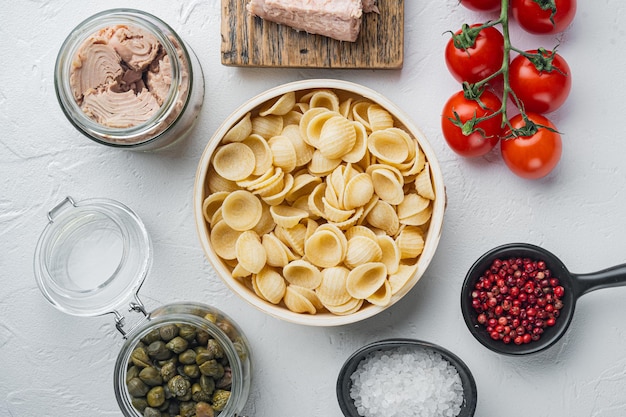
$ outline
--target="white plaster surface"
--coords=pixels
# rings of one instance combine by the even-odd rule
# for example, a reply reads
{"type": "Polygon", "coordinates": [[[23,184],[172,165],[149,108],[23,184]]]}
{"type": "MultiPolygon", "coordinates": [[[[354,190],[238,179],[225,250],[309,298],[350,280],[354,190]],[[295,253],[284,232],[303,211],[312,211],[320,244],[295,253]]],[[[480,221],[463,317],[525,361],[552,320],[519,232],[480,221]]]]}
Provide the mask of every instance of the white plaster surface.
{"type": "MultiPolygon", "coordinates": [[[[335,394],[336,377],[344,360],[356,349],[370,342],[391,337],[419,338],[439,344],[458,354],[473,371],[479,391],[476,416],[623,417],[626,413],[626,289],[601,290],[584,296],[578,303],[574,320],[566,336],[548,351],[527,357],[504,357],[491,352],[474,340],[464,325],[459,308],[459,291],[466,271],[481,253],[499,244],[521,241],[542,245],[557,254],[573,272],[589,272],[626,262],[626,144],[623,128],[626,58],[624,45],[625,5],[619,0],[581,1],[575,23],[561,39],[560,52],[569,62],[573,75],[573,90],[565,106],[550,116],[565,136],[562,162],[549,177],[533,182],[517,178],[507,170],[497,151],[471,162],[458,157],[444,144],[439,125],[442,103],[459,88],[444,66],[443,49],[448,37],[444,31],[494,17],[465,10],[455,0],[405,1],[405,66],[399,71],[230,68],[220,65],[220,0],[112,0],[104,3],[69,0],[0,1],[0,271],[0,417],[120,416],[113,392],[113,366],[122,341],[110,317],[82,318],[67,315],[48,305],[35,284],[32,263],[36,242],[47,222],[45,213],[69,194],[78,200],[95,197],[113,198],[133,208],[146,224],[154,244],[154,264],[140,294],[149,309],[174,301],[194,300],[214,305],[229,314],[241,325],[251,341],[254,357],[253,387],[245,413],[253,417],[300,416],[341,417],[335,394]],[[198,242],[192,212],[192,190],[197,163],[210,135],[229,114],[251,96],[282,83],[307,78],[336,78],[357,82],[381,92],[407,112],[428,136],[444,171],[448,200],[444,228],[438,251],[424,277],[404,299],[380,315],[357,324],[333,328],[305,328],[265,316],[229,292],[213,272],[198,242]],[[166,20],[197,53],[206,75],[206,100],[193,135],[174,149],[158,153],[137,153],[103,147],[86,139],[69,124],[58,106],[53,87],[53,68],[58,48],[72,27],[92,14],[111,7],[131,7],[148,11],[166,20]]],[[[532,36],[513,28],[512,43],[525,49],[556,44],[556,38],[532,36]]]]}

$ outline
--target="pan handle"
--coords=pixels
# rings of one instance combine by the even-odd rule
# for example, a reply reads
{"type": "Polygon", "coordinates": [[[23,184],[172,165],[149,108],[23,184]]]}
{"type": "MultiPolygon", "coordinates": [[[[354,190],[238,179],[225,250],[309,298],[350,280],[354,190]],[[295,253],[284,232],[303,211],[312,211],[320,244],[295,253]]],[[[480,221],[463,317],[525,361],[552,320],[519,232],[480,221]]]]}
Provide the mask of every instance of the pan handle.
{"type": "Polygon", "coordinates": [[[574,289],[578,296],[579,296],[598,289],[626,286],[626,264],[621,264],[597,272],[582,274],[571,274],[573,279],[574,289]]]}

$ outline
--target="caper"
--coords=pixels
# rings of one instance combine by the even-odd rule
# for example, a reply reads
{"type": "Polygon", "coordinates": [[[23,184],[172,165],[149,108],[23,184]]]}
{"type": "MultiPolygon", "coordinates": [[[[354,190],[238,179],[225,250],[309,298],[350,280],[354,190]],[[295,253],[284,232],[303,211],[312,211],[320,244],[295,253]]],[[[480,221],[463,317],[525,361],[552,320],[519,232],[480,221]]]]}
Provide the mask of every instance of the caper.
{"type": "Polygon", "coordinates": [[[167,342],[174,338],[174,337],[178,336],[179,329],[177,325],[172,324],[168,324],[159,328],[160,336],[163,341],[167,342]]]}
{"type": "Polygon", "coordinates": [[[147,402],[150,407],[159,408],[165,401],[165,395],[164,390],[162,386],[153,387],[147,394],[146,397],[147,402]]]}
{"type": "Polygon", "coordinates": [[[216,384],[214,379],[210,377],[205,375],[201,375],[199,381],[199,383],[203,390],[204,391],[209,394],[212,394],[215,389],[216,384]]]}
{"type": "Polygon", "coordinates": [[[170,351],[167,347],[165,342],[161,340],[157,340],[148,345],[146,349],[147,354],[151,357],[157,360],[165,360],[169,359],[172,355],[170,351]]]}
{"type": "Polygon", "coordinates": [[[159,385],[163,383],[163,379],[159,370],[154,367],[150,366],[145,368],[140,371],[138,377],[145,383],[150,386],[154,386],[159,385]]]}
{"type": "Polygon", "coordinates": [[[224,351],[221,345],[214,339],[210,339],[207,343],[207,350],[213,354],[215,358],[223,358],[224,356],[224,351]]]}
{"type": "Polygon", "coordinates": [[[162,417],[162,413],[157,409],[149,407],[147,407],[143,412],[143,416],[146,417],[162,417]]]}
{"type": "Polygon", "coordinates": [[[214,417],[215,415],[214,409],[207,402],[201,401],[196,404],[196,417],[214,417]]]}
{"type": "Polygon", "coordinates": [[[147,345],[151,344],[151,343],[160,339],[160,333],[159,329],[153,329],[140,340],[147,345]]]}
{"type": "Polygon", "coordinates": [[[199,345],[206,345],[210,337],[209,333],[203,330],[198,329],[197,332],[196,336],[196,340],[199,345]]]}
{"type": "Polygon", "coordinates": [[[217,321],[217,317],[215,314],[211,313],[206,313],[204,317],[205,319],[212,323],[216,323],[217,321]]]}
{"type": "Polygon", "coordinates": [[[178,336],[170,340],[166,345],[166,347],[173,352],[177,354],[179,354],[183,352],[188,348],[189,342],[185,339],[179,336],[178,336]]]}
{"type": "Polygon", "coordinates": [[[225,366],[224,369],[224,375],[219,379],[215,382],[216,387],[221,389],[228,388],[232,385],[232,370],[230,366],[225,366]]]}
{"type": "Polygon", "coordinates": [[[195,364],[192,364],[188,365],[184,365],[183,368],[183,373],[190,378],[195,379],[199,377],[200,373],[199,366],[195,364]]]}
{"type": "Polygon", "coordinates": [[[139,377],[134,377],[127,382],[127,388],[130,395],[134,397],[140,397],[145,396],[150,389],[150,387],[143,382],[139,377]]]}
{"type": "Polygon", "coordinates": [[[217,326],[228,336],[231,341],[235,341],[236,337],[237,337],[237,333],[234,327],[229,323],[225,321],[220,321],[222,322],[217,323],[217,326]]]}
{"type": "Polygon", "coordinates": [[[173,396],[178,397],[182,397],[187,394],[191,386],[189,380],[180,375],[176,375],[168,381],[168,387],[173,396]]]}
{"type": "Polygon", "coordinates": [[[182,417],[190,417],[194,415],[195,415],[196,402],[192,401],[185,401],[180,403],[180,407],[179,414],[182,417]]]}
{"type": "Polygon", "coordinates": [[[196,354],[195,359],[195,363],[199,365],[201,365],[207,361],[215,359],[215,355],[211,352],[206,349],[204,349],[204,350],[196,354]]]}
{"type": "Polygon", "coordinates": [[[150,359],[147,353],[146,354],[146,349],[142,346],[135,348],[131,354],[130,358],[133,364],[138,367],[142,368],[151,365],[150,359]]]}
{"type": "Polygon", "coordinates": [[[211,399],[211,393],[208,393],[202,389],[201,385],[198,383],[194,383],[191,388],[192,395],[192,399],[195,401],[210,401],[211,399]]]}
{"type": "Polygon", "coordinates": [[[219,363],[215,360],[205,361],[202,365],[198,366],[200,371],[203,375],[209,376],[215,379],[221,378],[224,374],[224,367],[219,363]]]}
{"type": "Polygon", "coordinates": [[[167,363],[161,367],[160,372],[161,375],[163,380],[167,382],[168,381],[172,379],[177,373],[176,366],[173,362],[169,362],[167,363]]]}
{"type": "Polygon", "coordinates": [[[127,382],[131,379],[138,376],[141,369],[139,367],[132,365],[134,366],[129,367],[126,374],[125,381],[126,382],[127,382]]]}
{"type": "Polygon", "coordinates": [[[231,392],[226,390],[217,390],[213,393],[212,400],[212,405],[215,411],[222,411],[225,407],[230,397],[231,392]]]}
{"type": "Polygon", "coordinates": [[[196,362],[196,352],[192,349],[187,349],[178,356],[178,359],[180,363],[187,365],[192,364],[196,362]]]}
{"type": "Polygon", "coordinates": [[[179,337],[181,337],[189,342],[194,340],[196,336],[196,327],[191,325],[181,324],[179,327],[179,337]]]}
{"type": "Polygon", "coordinates": [[[137,411],[143,412],[144,410],[148,405],[147,401],[145,397],[132,397],[131,399],[131,403],[135,409],[139,410],[137,411]]]}

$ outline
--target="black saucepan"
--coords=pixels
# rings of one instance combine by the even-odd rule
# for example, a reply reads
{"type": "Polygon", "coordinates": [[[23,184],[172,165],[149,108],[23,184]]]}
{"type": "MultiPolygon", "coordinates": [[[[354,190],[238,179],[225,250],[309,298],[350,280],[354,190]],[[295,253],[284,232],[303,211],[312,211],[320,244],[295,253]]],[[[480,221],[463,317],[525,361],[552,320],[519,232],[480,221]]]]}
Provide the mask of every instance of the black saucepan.
{"type": "Polygon", "coordinates": [[[512,243],[497,247],[487,252],[478,259],[468,271],[461,292],[461,310],[467,326],[471,333],[481,344],[495,352],[512,355],[523,355],[541,351],[553,345],[564,335],[570,324],[573,317],[576,303],[579,297],[589,292],[599,289],[626,285],[626,264],[619,265],[593,273],[577,274],[570,272],[560,259],[549,251],[535,245],[524,243],[512,243]],[[517,345],[513,343],[506,344],[499,340],[493,340],[484,327],[477,322],[478,315],[472,307],[471,296],[475,284],[495,259],[507,259],[514,257],[519,257],[545,261],[546,265],[551,271],[553,276],[558,278],[565,291],[563,298],[563,306],[554,326],[546,328],[540,339],[527,344],[517,345]]]}

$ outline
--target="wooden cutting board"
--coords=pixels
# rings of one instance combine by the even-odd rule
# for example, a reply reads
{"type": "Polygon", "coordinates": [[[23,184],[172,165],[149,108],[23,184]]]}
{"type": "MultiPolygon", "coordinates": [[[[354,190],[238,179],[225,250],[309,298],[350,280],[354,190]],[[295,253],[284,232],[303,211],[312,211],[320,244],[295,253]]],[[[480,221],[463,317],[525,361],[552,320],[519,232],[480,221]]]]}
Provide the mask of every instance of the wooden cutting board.
{"type": "Polygon", "coordinates": [[[249,0],[221,0],[221,34],[222,38],[221,49],[222,64],[230,66],[263,67],[331,68],[398,69],[403,66],[404,39],[404,0],[378,0],[379,13],[364,13],[360,35],[356,42],[342,42],[319,35],[312,35],[248,15],[245,6],[249,0]]]}

